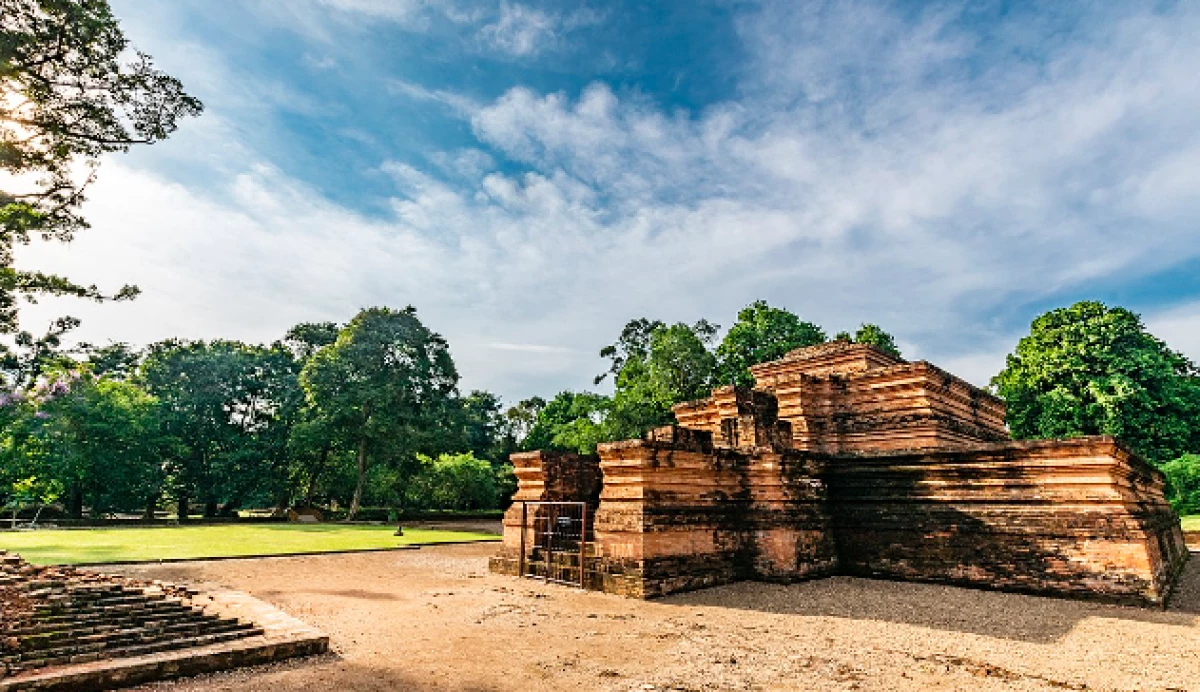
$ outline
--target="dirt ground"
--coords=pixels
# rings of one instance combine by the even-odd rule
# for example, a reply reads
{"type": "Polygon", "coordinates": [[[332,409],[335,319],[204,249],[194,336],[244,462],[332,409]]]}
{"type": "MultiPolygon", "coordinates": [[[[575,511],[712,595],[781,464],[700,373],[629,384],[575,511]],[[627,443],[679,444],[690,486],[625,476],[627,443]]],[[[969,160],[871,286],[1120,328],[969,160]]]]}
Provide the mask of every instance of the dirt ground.
{"type": "Polygon", "coordinates": [[[319,690],[856,690],[1200,690],[1200,555],[1193,556],[1182,589],[1167,612],[954,588],[838,577],[787,586],[745,583],[646,602],[488,574],[485,564],[495,545],[476,544],[384,553],[232,561],[121,568],[130,575],[216,584],[249,592],[328,632],[335,653],[316,659],[151,686],[156,692],[246,690],[311,692],[319,690]]]}

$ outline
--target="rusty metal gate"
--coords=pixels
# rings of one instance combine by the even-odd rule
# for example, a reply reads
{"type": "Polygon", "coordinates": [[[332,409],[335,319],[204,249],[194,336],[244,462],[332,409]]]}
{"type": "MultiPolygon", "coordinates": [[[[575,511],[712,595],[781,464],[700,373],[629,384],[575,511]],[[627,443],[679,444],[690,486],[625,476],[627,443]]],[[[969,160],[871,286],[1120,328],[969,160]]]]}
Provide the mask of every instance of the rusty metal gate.
{"type": "Polygon", "coordinates": [[[588,505],[584,502],[538,502],[522,502],[522,523],[519,572],[522,577],[540,579],[549,582],[585,587],[585,559],[590,530],[588,505]]]}

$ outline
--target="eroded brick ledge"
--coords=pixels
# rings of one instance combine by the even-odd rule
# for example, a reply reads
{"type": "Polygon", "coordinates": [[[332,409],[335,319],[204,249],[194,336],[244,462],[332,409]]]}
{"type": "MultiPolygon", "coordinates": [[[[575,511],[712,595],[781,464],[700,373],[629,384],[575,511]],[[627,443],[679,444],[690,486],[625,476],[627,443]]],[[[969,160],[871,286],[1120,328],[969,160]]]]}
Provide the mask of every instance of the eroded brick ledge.
{"type": "Polygon", "coordinates": [[[5,605],[0,637],[6,648],[1,657],[9,677],[0,677],[0,692],[61,690],[75,692],[110,689],[323,653],[328,650],[328,636],[246,593],[224,590],[197,591],[176,585],[145,582],[69,568],[45,568],[28,565],[14,555],[0,554],[0,591],[5,605]]]}

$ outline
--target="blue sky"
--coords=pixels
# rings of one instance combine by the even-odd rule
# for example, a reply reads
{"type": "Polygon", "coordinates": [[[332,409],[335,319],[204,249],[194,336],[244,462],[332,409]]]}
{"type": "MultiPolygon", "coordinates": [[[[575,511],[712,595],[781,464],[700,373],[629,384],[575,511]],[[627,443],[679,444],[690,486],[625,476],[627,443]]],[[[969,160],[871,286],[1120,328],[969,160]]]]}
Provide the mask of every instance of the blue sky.
{"type": "Polygon", "coordinates": [[[909,358],[926,358],[984,385],[1038,312],[1088,297],[1135,308],[1170,346],[1200,359],[1200,117],[1200,7],[1189,3],[567,2],[427,0],[111,0],[130,38],[206,103],[208,111],[162,144],[105,161],[86,209],[94,227],[69,246],[31,246],[19,259],[107,286],[136,282],[146,293],[122,306],[46,301],[24,313],[27,329],[66,311],[83,318],[82,339],[142,343],[171,336],[271,341],[297,321],[346,320],[361,306],[415,304],[426,324],[448,337],[466,388],[491,388],[508,400],[586,386],[603,367],[596,353],[632,317],[730,324],[739,308],[760,297],[822,324],[830,333],[872,320],[895,333],[909,358]]]}

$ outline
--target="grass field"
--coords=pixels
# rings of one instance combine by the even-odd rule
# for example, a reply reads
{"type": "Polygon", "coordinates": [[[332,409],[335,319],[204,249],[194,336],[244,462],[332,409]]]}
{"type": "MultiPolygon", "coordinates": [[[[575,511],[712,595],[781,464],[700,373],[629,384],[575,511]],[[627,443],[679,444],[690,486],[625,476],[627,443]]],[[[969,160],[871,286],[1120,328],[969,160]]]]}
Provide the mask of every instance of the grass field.
{"type": "Polygon", "coordinates": [[[1189,515],[1181,518],[1182,524],[1182,529],[1185,531],[1193,531],[1200,532],[1200,515],[1189,515]]]}
{"type": "Polygon", "coordinates": [[[151,562],[168,559],[188,559],[379,549],[416,544],[498,540],[499,536],[490,534],[424,529],[405,529],[404,536],[396,537],[392,526],[274,524],[270,525],[217,525],[185,527],[57,530],[14,532],[0,532],[0,548],[17,553],[33,564],[75,564],[138,561],[151,562]]]}

